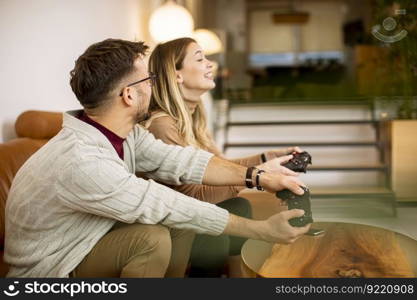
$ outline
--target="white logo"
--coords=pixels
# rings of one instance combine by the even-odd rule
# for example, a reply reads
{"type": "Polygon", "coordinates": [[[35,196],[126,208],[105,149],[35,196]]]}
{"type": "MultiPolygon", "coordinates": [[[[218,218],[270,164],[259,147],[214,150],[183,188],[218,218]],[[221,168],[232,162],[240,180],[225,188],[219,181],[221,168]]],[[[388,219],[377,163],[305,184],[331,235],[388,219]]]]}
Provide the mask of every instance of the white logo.
{"type": "MultiPolygon", "coordinates": [[[[375,37],[381,41],[388,43],[393,43],[401,40],[407,36],[408,32],[404,29],[393,35],[386,35],[380,32],[381,28],[381,26],[380,25],[376,25],[372,27],[372,33],[375,37]]],[[[382,26],[387,32],[392,31],[397,27],[397,23],[394,18],[390,17],[389,17],[385,19],[384,20],[382,26]]],[[[406,10],[398,10],[397,9],[396,14],[406,14],[406,10]]]]}
{"type": "Polygon", "coordinates": [[[12,297],[17,295],[21,292],[18,290],[16,290],[15,284],[16,286],[19,282],[18,281],[14,281],[14,284],[10,284],[8,287],[8,290],[4,290],[4,294],[8,295],[6,296],[10,296],[12,297]]]}

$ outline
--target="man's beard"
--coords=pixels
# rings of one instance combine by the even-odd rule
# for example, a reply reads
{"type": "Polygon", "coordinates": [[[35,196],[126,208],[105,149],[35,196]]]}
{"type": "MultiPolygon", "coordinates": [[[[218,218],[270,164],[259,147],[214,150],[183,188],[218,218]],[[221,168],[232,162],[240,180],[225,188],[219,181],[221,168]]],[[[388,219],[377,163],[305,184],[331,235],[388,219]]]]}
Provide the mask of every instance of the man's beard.
{"type": "Polygon", "coordinates": [[[136,123],[140,123],[146,121],[150,118],[151,114],[148,112],[138,112],[136,116],[136,123]]]}
{"type": "MultiPolygon", "coordinates": [[[[139,101],[138,104],[137,112],[135,118],[136,124],[146,121],[151,117],[151,114],[147,111],[149,111],[149,107],[146,108],[146,110],[141,110],[140,103],[143,101],[139,101]]],[[[138,96],[142,98],[143,100],[144,95],[138,91],[138,96]]]]}
{"type": "Polygon", "coordinates": [[[135,124],[143,122],[149,119],[151,115],[148,111],[148,109],[144,110],[146,111],[141,110],[140,106],[138,106],[137,112],[135,118],[135,124]]]}

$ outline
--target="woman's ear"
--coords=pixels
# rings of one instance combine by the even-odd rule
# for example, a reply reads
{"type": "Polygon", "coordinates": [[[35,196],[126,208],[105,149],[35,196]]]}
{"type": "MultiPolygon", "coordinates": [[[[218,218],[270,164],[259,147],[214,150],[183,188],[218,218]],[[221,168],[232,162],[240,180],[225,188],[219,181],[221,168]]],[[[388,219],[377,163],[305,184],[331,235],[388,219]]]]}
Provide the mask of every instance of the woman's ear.
{"type": "Polygon", "coordinates": [[[176,75],[177,83],[182,84],[184,80],[180,72],[178,71],[176,71],[176,75]]]}

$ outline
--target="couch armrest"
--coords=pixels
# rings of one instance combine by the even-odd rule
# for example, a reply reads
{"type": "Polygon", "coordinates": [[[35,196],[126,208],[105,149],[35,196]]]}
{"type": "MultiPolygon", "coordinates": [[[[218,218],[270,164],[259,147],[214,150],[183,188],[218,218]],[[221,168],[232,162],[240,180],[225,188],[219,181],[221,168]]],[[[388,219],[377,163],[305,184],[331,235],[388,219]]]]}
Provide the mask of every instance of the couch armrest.
{"type": "Polygon", "coordinates": [[[16,121],[15,125],[15,129],[18,137],[26,137],[34,139],[49,139],[56,135],[60,131],[62,127],[63,118],[63,114],[58,112],[36,111],[26,111],[19,115],[16,121]]]}

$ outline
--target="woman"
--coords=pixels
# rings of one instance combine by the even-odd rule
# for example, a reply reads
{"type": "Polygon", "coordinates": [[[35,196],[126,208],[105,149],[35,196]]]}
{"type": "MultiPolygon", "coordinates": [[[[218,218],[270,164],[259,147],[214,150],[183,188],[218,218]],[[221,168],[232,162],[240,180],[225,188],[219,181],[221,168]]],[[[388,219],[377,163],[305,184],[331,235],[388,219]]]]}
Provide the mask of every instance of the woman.
{"type": "MultiPolygon", "coordinates": [[[[206,119],[201,99],[202,94],[215,87],[212,62],[206,59],[200,46],[192,38],[181,38],[157,45],[149,59],[149,70],[157,74],[155,84],[152,89],[152,96],[150,106],[151,118],[143,125],[158,138],[169,144],[174,144],[184,146],[191,145],[213,153],[218,156],[223,156],[215,146],[206,126],[206,119]]],[[[228,261],[229,270],[229,277],[240,277],[240,250],[245,240],[238,237],[197,235],[195,239],[191,253],[191,268],[189,276],[194,277],[216,277],[221,275],[224,267],[228,261]]],[[[237,215],[250,218],[251,214],[250,204],[246,199],[237,197],[238,193],[245,187],[227,186],[226,187],[198,185],[193,184],[173,187],[178,191],[198,199],[218,205],[237,215]]],[[[231,160],[239,164],[247,166],[257,166],[261,169],[280,171],[285,174],[293,176],[297,174],[280,165],[290,159],[292,155],[286,155],[294,151],[301,152],[298,147],[292,147],[284,150],[269,151],[264,153],[264,160],[270,160],[263,165],[261,155],[231,160]]]]}

